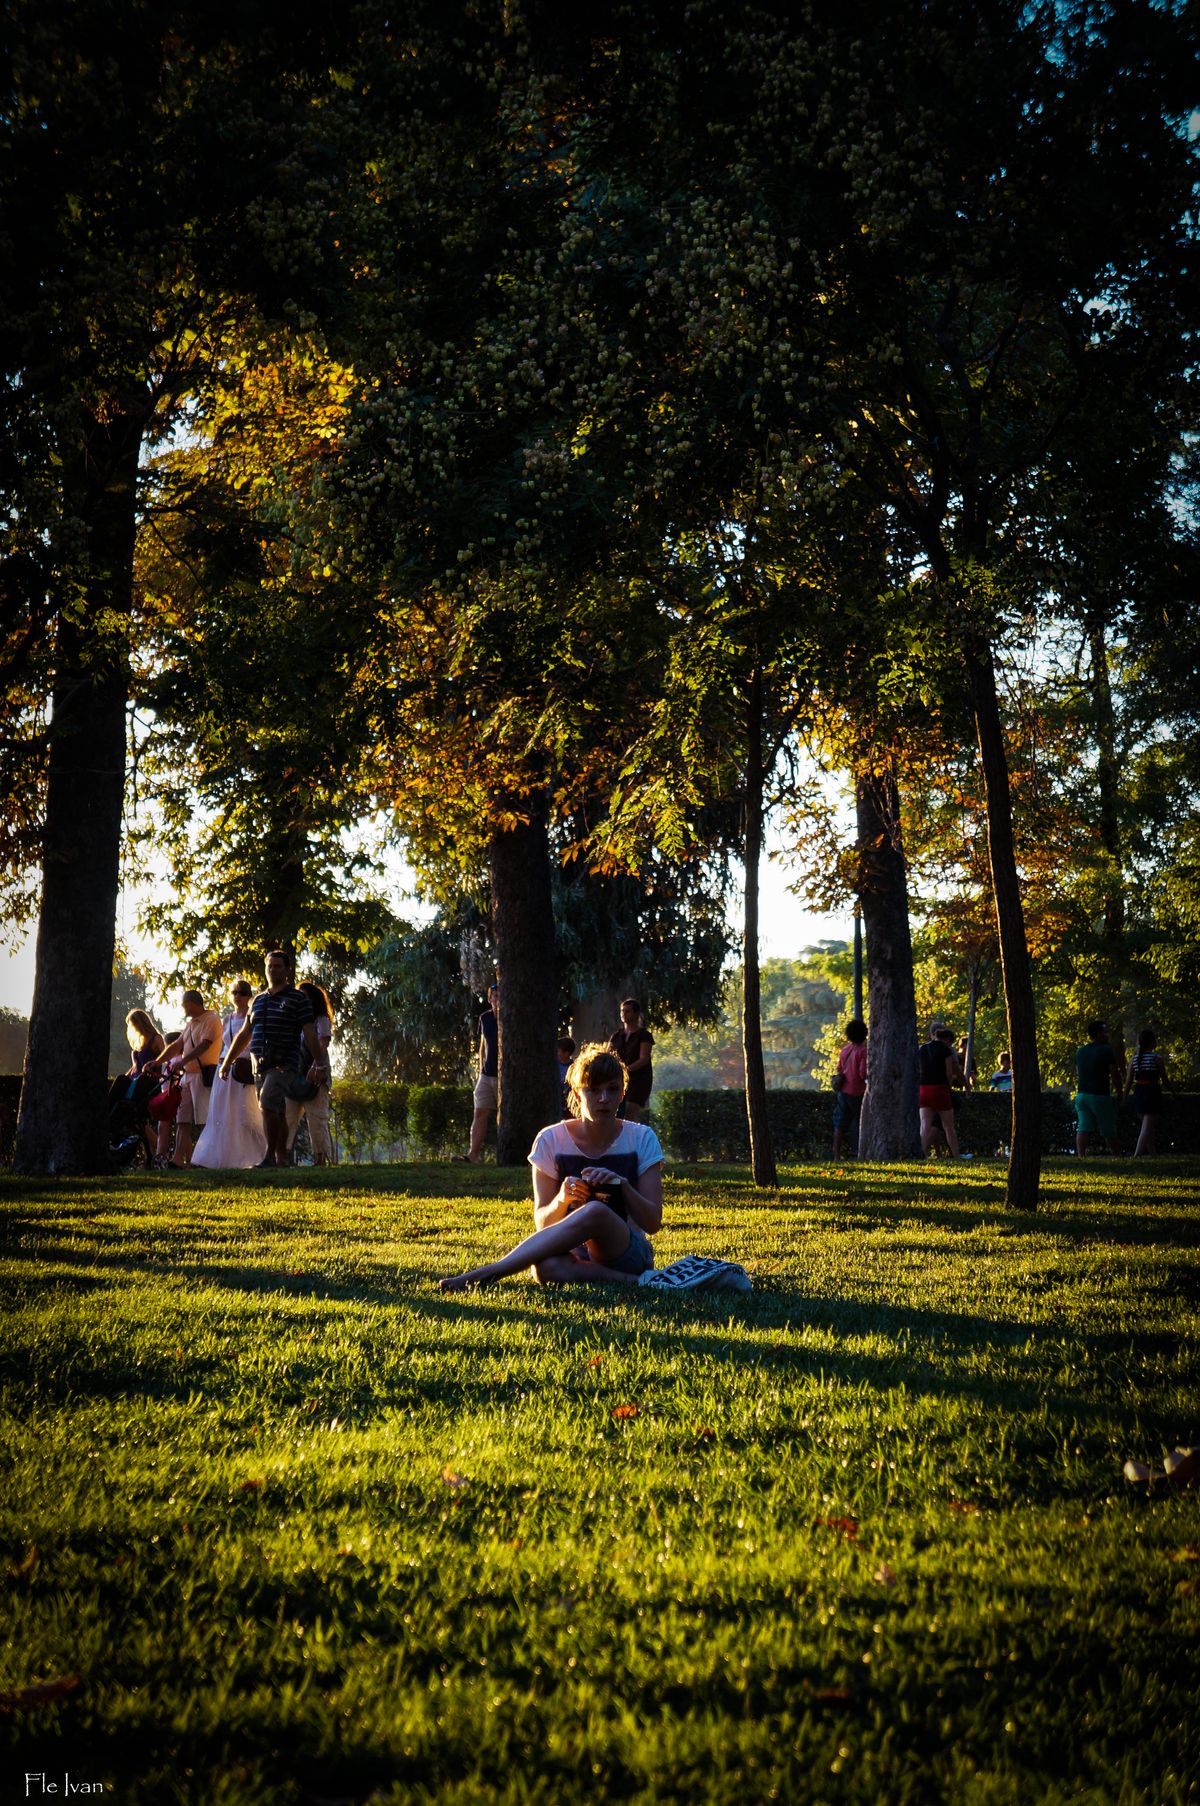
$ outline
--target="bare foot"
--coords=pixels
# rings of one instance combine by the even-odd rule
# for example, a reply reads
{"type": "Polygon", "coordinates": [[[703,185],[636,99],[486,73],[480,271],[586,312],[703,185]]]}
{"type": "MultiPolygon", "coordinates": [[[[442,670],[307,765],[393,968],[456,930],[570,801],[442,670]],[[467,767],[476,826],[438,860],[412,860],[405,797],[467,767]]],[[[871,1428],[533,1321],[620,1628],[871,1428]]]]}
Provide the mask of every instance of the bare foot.
{"type": "Polygon", "coordinates": [[[459,1292],[486,1285],[492,1282],[495,1276],[490,1265],[438,1280],[440,1289],[449,1292],[459,1292]]]}

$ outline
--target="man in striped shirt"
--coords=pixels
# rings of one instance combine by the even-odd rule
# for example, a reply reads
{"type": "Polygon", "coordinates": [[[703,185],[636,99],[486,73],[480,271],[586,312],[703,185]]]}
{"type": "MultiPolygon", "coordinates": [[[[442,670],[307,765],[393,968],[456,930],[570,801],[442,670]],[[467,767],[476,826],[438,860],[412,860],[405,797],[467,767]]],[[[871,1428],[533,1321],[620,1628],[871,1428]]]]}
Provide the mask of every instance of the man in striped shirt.
{"type": "Polygon", "coordinates": [[[329,1080],[328,1063],[316,1035],[312,1005],[308,997],[291,982],[289,960],[284,952],[275,948],[266,955],[267,988],[254,999],[244,1025],[221,1062],[220,1077],[227,1081],[233,1062],[249,1045],[254,1058],[259,1102],[268,1149],[262,1166],[284,1166],[288,1165],[286,1102],[291,1088],[306,1077],[314,1084],[329,1080]],[[306,1049],[311,1061],[306,1076],[302,1071],[302,1052],[306,1049]]]}

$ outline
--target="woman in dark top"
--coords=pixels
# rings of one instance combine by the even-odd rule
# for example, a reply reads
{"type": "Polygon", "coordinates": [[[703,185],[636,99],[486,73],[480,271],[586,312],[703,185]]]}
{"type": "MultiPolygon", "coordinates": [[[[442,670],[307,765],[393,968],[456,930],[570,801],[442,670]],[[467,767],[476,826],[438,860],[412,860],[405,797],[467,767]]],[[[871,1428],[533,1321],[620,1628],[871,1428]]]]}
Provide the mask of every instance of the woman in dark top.
{"type": "Polygon", "coordinates": [[[930,1025],[928,1041],[919,1048],[919,1097],[922,1149],[927,1154],[933,1147],[940,1128],[951,1156],[958,1157],[959,1149],[955,1127],[951,1081],[963,1079],[962,1069],[955,1051],[952,1030],[937,1022],[930,1025]]]}
{"type": "Polygon", "coordinates": [[[628,1087],[624,1103],[624,1115],[628,1121],[642,1121],[647,1112],[653,1081],[652,1058],[653,1039],[644,1022],[639,1001],[635,998],[626,998],[620,1003],[621,1027],[610,1039],[609,1048],[622,1063],[628,1074],[628,1087]]]}
{"type": "Polygon", "coordinates": [[[1140,1115],[1141,1125],[1138,1140],[1134,1150],[1135,1155],[1152,1155],[1155,1151],[1156,1130],[1163,1103],[1163,1084],[1167,1077],[1164,1057],[1156,1051],[1156,1036],[1152,1030],[1144,1029],[1138,1035],[1138,1050],[1131,1060],[1126,1082],[1125,1098],[1132,1092],[1133,1109],[1140,1115]]]}

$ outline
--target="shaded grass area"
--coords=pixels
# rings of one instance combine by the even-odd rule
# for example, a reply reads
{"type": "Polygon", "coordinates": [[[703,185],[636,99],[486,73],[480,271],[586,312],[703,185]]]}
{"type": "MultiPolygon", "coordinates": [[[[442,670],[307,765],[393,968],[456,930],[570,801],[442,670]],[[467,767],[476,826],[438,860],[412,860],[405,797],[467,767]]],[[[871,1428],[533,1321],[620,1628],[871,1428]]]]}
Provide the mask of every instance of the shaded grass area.
{"type": "Polygon", "coordinates": [[[1177,1802],[1200,1800],[1200,1510],[1195,1492],[1137,1498],[1121,1480],[1122,1461],[1200,1439],[1200,1163],[1066,1163],[1047,1171],[1044,1211],[1027,1220],[1004,1211],[1002,1167],[794,1168],[765,1200],[740,1169],[681,1169],[669,1176],[660,1261],[688,1251],[736,1255],[757,1272],[754,1295],[671,1298],[537,1288],[525,1279],[463,1298],[439,1295],[433,1277],[498,1253],[529,1226],[525,1174],[445,1166],[120,1181],[3,1183],[0,1547],[4,1625],[0,1694],[78,1674],[74,1690],[0,1713],[4,1797],[19,1797],[29,1768],[105,1783],[122,1802],[554,1801],[1177,1802]]]}

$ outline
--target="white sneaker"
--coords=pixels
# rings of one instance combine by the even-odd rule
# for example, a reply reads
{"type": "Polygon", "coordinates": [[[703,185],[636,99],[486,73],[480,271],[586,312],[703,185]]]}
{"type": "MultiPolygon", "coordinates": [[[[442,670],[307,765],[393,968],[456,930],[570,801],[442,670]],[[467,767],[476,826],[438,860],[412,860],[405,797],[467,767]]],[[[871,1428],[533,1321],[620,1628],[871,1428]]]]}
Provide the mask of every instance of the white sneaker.
{"type": "Polygon", "coordinates": [[[682,1291],[694,1289],[724,1289],[747,1292],[752,1289],[752,1279],[748,1272],[737,1263],[689,1254],[661,1269],[649,1269],[639,1277],[639,1286],[667,1291],[682,1291]]]}

